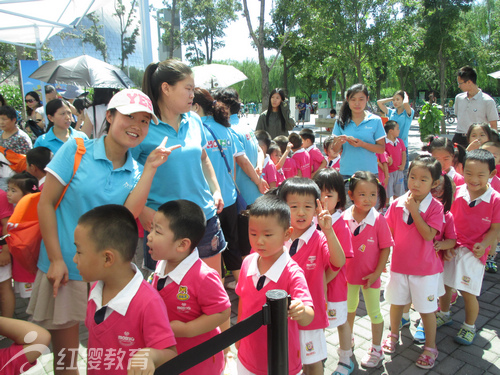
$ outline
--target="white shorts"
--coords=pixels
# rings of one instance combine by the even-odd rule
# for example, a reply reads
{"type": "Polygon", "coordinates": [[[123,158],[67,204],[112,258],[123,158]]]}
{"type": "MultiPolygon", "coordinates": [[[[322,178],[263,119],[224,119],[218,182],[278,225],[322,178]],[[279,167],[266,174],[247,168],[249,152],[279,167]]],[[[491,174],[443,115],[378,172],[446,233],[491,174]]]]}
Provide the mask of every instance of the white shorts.
{"type": "Polygon", "coordinates": [[[437,311],[438,286],[439,274],[421,276],[417,275],[407,275],[391,271],[388,283],[385,292],[385,298],[390,304],[397,305],[406,305],[411,302],[419,313],[431,313],[437,311]]]}
{"type": "Polygon", "coordinates": [[[6,281],[7,280],[12,277],[12,263],[10,263],[8,264],[0,267],[0,282],[6,281]]]}
{"type": "Polygon", "coordinates": [[[323,360],[327,358],[327,351],[326,338],[325,333],[323,329],[318,329],[314,330],[299,330],[300,349],[301,359],[303,365],[312,364],[323,360]]]}
{"type": "Polygon", "coordinates": [[[456,249],[456,256],[448,262],[445,262],[444,282],[447,286],[478,296],[480,295],[485,268],[481,261],[475,257],[473,253],[466,247],[461,247],[456,249]]]}
{"type": "Polygon", "coordinates": [[[403,195],[404,193],[405,195],[404,178],[404,172],[402,171],[396,170],[396,171],[389,173],[389,178],[387,188],[387,197],[391,197],[394,196],[398,197],[403,195]]]}
{"type": "Polygon", "coordinates": [[[14,292],[19,294],[21,298],[30,298],[32,293],[33,287],[33,283],[21,282],[14,281],[14,292]]]}
{"type": "Polygon", "coordinates": [[[329,323],[329,328],[335,328],[344,324],[347,320],[347,316],[348,310],[347,305],[347,301],[340,302],[327,302],[327,312],[329,323]]]}
{"type": "MultiPolygon", "coordinates": [[[[255,375],[255,374],[246,369],[242,363],[238,360],[237,361],[237,375],[255,375]]],[[[296,375],[300,375],[304,373],[301,371],[296,375]]]]}
{"type": "Polygon", "coordinates": [[[445,289],[444,278],[444,273],[440,273],[439,275],[438,288],[438,296],[440,297],[444,295],[446,291],[445,289]]]}

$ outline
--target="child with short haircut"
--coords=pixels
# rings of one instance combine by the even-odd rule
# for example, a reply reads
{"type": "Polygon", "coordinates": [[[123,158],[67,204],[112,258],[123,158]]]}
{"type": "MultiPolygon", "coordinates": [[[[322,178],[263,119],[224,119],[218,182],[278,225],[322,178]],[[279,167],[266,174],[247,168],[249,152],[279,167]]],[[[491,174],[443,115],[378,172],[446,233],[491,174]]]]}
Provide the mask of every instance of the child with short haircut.
{"type": "Polygon", "coordinates": [[[175,340],[169,321],[165,305],[156,291],[143,278],[141,273],[131,261],[134,256],[138,238],[137,224],[131,212],[122,205],[104,205],[92,209],[81,216],[74,233],[76,253],[73,259],[83,280],[89,282],[98,281],[92,286],[89,296],[85,324],[89,331],[88,348],[87,374],[127,374],[127,370],[137,373],[152,373],[156,368],[176,355],[175,340]],[[116,352],[115,356],[106,355],[111,348],[116,352]]]}
{"type": "Polygon", "coordinates": [[[297,176],[298,172],[297,164],[296,164],[295,160],[291,157],[292,145],[289,141],[287,136],[282,135],[275,137],[274,141],[280,148],[282,155],[281,159],[277,165],[277,170],[281,166],[285,179],[291,178],[297,176]]]}
{"type": "Polygon", "coordinates": [[[293,151],[292,157],[296,162],[298,170],[300,171],[296,176],[301,177],[311,178],[311,163],[310,156],[307,150],[302,147],[302,138],[296,133],[291,133],[289,136],[289,141],[292,145],[292,153],[293,151]]]}
{"type": "MultiPolygon", "coordinates": [[[[177,350],[179,354],[215,336],[220,333],[219,326],[229,319],[231,305],[218,273],[203,262],[199,257],[197,246],[202,238],[205,231],[206,221],[203,211],[197,204],[186,200],[174,200],[161,205],[154,216],[152,230],[148,236],[148,245],[153,259],[158,262],[153,278],[152,285],[157,289],[167,308],[171,326],[177,341],[177,350]]],[[[212,357],[187,370],[182,374],[222,374],[224,367],[224,356],[222,351],[212,357]]]]}
{"type": "Polygon", "coordinates": [[[314,132],[310,129],[306,128],[301,130],[299,134],[302,139],[302,147],[309,153],[311,161],[311,177],[314,177],[317,172],[326,167],[326,161],[323,154],[321,152],[315,145],[315,137],[314,132]]]}
{"type": "Polygon", "coordinates": [[[396,121],[390,120],[386,122],[384,128],[387,135],[386,137],[385,150],[390,158],[392,159],[392,163],[388,163],[389,179],[387,185],[387,197],[389,202],[390,197],[397,198],[405,193],[404,178],[404,170],[406,163],[406,148],[402,139],[398,138],[400,133],[399,125],[396,121]]]}
{"type": "Polygon", "coordinates": [[[272,142],[269,148],[268,148],[266,157],[264,163],[262,175],[264,179],[268,184],[270,188],[274,188],[278,186],[283,182],[285,178],[281,169],[277,170],[276,164],[280,162],[281,156],[281,150],[278,145],[272,142]]]}
{"type": "Polygon", "coordinates": [[[334,147],[334,141],[335,137],[331,136],[330,136],[325,139],[325,140],[323,144],[324,152],[326,156],[327,164],[326,168],[332,168],[338,171],[340,170],[340,160],[342,149],[341,149],[337,152],[335,152],[334,147]]]}
{"type": "MultiPolygon", "coordinates": [[[[289,374],[294,375],[301,372],[302,365],[300,352],[302,351],[299,338],[299,326],[306,326],[311,323],[314,317],[313,303],[304,272],[290,256],[287,250],[283,245],[290,237],[293,230],[290,225],[290,210],[287,204],[275,195],[265,195],[257,199],[249,210],[249,236],[252,248],[254,252],[244,259],[236,291],[239,296],[238,315],[238,321],[245,319],[262,309],[263,305],[266,301],[266,292],[273,289],[283,289],[291,296],[291,302],[289,308],[288,331],[289,342],[288,346],[289,374]]],[[[237,343],[238,351],[238,375],[244,375],[253,374],[266,375],[268,370],[267,355],[267,327],[261,327],[255,332],[247,336],[237,343]]]]}
{"type": "MultiPolygon", "coordinates": [[[[479,305],[476,297],[480,294],[484,272],[484,268],[490,247],[496,245],[500,227],[500,195],[488,185],[488,179],[493,177],[496,173],[494,156],[488,151],[480,149],[467,152],[464,163],[464,171],[465,185],[458,188],[451,209],[454,218],[457,237],[457,243],[456,256],[450,261],[445,264],[447,271],[444,275],[444,284],[450,288],[454,288],[460,291],[465,303],[465,320],[455,339],[459,344],[471,345],[476,335],[475,322],[479,312],[479,305]]],[[[451,290],[446,290],[447,307],[451,298],[451,290]]]]}
{"type": "Polygon", "coordinates": [[[324,284],[325,272],[331,269],[336,273],[345,263],[345,256],[338,239],[333,229],[331,216],[327,208],[327,200],[320,202],[321,193],[315,182],[310,179],[296,177],[285,181],[279,189],[279,196],[290,206],[292,231],[291,238],[284,244],[289,250],[289,254],[303,270],[312,295],[315,308],[315,316],[313,322],[306,327],[299,327],[300,333],[301,353],[304,373],[308,375],[315,374],[323,374],[323,366],[322,362],[327,356],[326,341],[324,330],[329,324],[328,317],[326,311],[325,288],[324,284]],[[313,219],[316,215],[322,233],[316,229],[313,219]]]}
{"type": "Polygon", "coordinates": [[[267,154],[267,150],[268,150],[271,144],[272,140],[270,135],[267,131],[263,130],[256,130],[255,132],[255,136],[258,142],[260,147],[265,155],[267,154]]]}
{"type": "MultiPolygon", "coordinates": [[[[348,374],[354,370],[354,364],[351,359],[352,354],[351,341],[351,329],[347,319],[348,315],[347,294],[348,290],[346,270],[346,265],[343,265],[337,273],[329,269],[326,274],[327,286],[327,311],[330,329],[337,327],[339,339],[339,362],[337,368],[334,373],[337,375],[348,374]]],[[[345,206],[346,200],[344,181],[338,170],[327,168],[316,174],[313,180],[317,184],[321,191],[321,200],[326,202],[326,206],[332,217],[332,227],[339,240],[345,255],[346,259],[354,257],[351,241],[352,237],[350,230],[342,218],[342,210],[345,206]]]]}
{"type": "Polygon", "coordinates": [[[32,175],[38,179],[38,187],[40,191],[43,189],[43,185],[46,177],[46,173],[45,168],[50,161],[52,157],[52,152],[47,147],[39,146],[41,147],[36,147],[30,150],[26,153],[27,171],[32,175]]]}
{"type": "Polygon", "coordinates": [[[431,190],[440,184],[441,164],[435,158],[428,156],[419,156],[411,163],[408,173],[408,192],[396,200],[389,208],[386,214],[386,219],[394,238],[394,245],[392,253],[390,277],[385,293],[386,300],[391,304],[390,311],[391,332],[382,345],[384,352],[388,354],[394,353],[399,342],[399,329],[405,305],[412,302],[416,310],[420,313],[425,330],[425,344],[422,352],[416,362],[416,366],[425,369],[433,368],[439,352],[436,347],[436,317],[439,277],[443,270],[443,265],[436,253],[433,241],[437,234],[442,232],[444,219],[443,206],[439,201],[432,197],[431,190]]]}

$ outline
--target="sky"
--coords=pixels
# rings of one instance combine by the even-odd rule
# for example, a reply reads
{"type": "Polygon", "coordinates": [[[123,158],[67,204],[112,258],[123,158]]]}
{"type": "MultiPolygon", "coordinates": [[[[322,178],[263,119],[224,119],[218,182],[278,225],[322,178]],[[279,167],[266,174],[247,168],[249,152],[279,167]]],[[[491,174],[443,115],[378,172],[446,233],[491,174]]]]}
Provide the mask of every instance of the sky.
{"type": "MultiPolygon", "coordinates": [[[[258,57],[257,50],[252,47],[247,24],[242,11],[237,21],[231,23],[225,30],[226,37],[224,38],[225,46],[224,48],[214,51],[213,60],[225,60],[230,59],[238,61],[253,60],[258,61],[258,57]]],[[[255,29],[258,25],[258,16],[260,12],[260,0],[247,0],[249,12],[252,22],[252,27],[255,29]]],[[[155,32],[152,38],[153,56],[154,60],[158,60],[158,44],[157,35],[155,32]]],[[[149,0],[151,5],[157,8],[162,8],[162,0],[149,0]]],[[[270,11],[272,0],[266,0],[266,21],[270,11]]],[[[151,30],[156,30],[157,27],[155,19],[151,18],[151,30]]]]}

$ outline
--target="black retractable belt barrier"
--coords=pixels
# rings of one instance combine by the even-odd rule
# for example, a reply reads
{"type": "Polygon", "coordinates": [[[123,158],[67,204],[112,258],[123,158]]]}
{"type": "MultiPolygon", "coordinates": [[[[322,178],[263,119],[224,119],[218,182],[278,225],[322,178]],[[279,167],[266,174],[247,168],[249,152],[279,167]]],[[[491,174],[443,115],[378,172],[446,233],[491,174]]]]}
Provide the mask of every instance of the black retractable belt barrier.
{"type": "Polygon", "coordinates": [[[288,337],[287,322],[288,299],[287,292],[280,290],[271,290],[266,293],[267,302],[260,311],[218,335],[195,347],[182,353],[159,367],[155,370],[155,375],[177,375],[213,356],[231,345],[254,332],[263,325],[268,325],[268,361],[269,375],[283,375],[288,374],[288,337]],[[273,329],[277,327],[278,335],[273,329]]]}

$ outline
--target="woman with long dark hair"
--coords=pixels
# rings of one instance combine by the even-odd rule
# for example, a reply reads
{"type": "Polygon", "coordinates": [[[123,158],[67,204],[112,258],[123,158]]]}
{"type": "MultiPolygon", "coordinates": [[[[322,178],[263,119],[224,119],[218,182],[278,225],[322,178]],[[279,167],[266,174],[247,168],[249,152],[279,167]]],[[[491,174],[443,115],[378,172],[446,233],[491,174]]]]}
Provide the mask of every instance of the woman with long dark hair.
{"type": "Polygon", "coordinates": [[[290,116],[290,109],[289,109],[284,90],[279,88],[276,88],[271,91],[269,98],[268,109],[261,114],[258,120],[256,130],[265,130],[270,134],[272,139],[280,135],[288,136],[288,131],[292,130],[295,126],[295,121],[290,116]]]}

